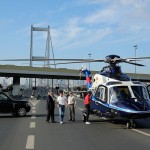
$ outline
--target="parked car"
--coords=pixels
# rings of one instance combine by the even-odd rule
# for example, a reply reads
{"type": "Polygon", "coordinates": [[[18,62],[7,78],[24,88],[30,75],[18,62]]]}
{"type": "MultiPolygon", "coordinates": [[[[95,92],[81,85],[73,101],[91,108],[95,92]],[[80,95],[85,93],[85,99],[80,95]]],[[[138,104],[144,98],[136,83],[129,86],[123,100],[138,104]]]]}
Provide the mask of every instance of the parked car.
{"type": "Polygon", "coordinates": [[[27,113],[29,112],[31,108],[28,101],[19,100],[15,100],[10,97],[4,93],[2,92],[0,92],[0,113],[10,113],[14,116],[19,116],[23,117],[21,116],[26,116],[26,112],[27,113]]]}

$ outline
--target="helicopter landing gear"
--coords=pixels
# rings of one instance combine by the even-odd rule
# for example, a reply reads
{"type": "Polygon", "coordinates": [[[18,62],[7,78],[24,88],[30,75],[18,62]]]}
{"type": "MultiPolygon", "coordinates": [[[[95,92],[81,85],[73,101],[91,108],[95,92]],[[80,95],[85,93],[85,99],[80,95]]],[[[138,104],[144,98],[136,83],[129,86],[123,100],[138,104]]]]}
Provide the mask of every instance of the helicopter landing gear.
{"type": "Polygon", "coordinates": [[[136,128],[136,124],[134,120],[135,119],[131,119],[127,122],[126,126],[128,130],[129,129],[132,127],[132,128],[136,128]]]}

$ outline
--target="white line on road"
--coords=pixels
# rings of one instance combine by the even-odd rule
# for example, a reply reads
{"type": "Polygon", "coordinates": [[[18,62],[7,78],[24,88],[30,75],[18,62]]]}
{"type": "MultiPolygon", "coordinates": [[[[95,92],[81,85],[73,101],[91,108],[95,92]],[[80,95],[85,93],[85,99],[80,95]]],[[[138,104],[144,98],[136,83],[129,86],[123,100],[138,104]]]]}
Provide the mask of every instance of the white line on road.
{"type": "Polygon", "coordinates": [[[140,130],[134,129],[130,129],[136,132],[140,133],[147,136],[150,136],[150,134],[147,133],[140,130]]]}
{"type": "Polygon", "coordinates": [[[38,105],[36,104],[41,100],[30,100],[30,103],[34,106],[38,105]]]}
{"type": "Polygon", "coordinates": [[[36,113],[36,110],[33,110],[32,113],[36,113]]]}
{"type": "Polygon", "coordinates": [[[29,135],[27,139],[26,148],[27,149],[34,149],[35,140],[35,136],[33,135],[29,135]]]}
{"type": "Polygon", "coordinates": [[[35,106],[31,108],[33,109],[31,110],[35,110],[35,106]]]}
{"type": "Polygon", "coordinates": [[[30,122],[30,128],[35,128],[36,124],[35,122],[30,122]]]}
{"type": "Polygon", "coordinates": [[[31,119],[35,119],[36,117],[37,116],[32,116],[31,119]]]}

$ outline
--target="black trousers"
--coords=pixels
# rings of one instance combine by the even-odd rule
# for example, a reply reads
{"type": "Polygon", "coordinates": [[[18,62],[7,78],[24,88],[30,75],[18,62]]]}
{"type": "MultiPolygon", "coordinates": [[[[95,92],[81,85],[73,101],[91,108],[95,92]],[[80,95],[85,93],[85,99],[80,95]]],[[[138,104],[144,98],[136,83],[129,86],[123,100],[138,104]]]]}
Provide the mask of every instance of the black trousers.
{"type": "Polygon", "coordinates": [[[48,109],[47,110],[47,117],[46,121],[49,121],[51,118],[51,122],[54,122],[55,121],[54,116],[54,108],[50,108],[48,109]]]}
{"type": "Polygon", "coordinates": [[[86,122],[88,122],[90,113],[90,105],[88,104],[89,105],[85,105],[86,113],[86,122]]]}

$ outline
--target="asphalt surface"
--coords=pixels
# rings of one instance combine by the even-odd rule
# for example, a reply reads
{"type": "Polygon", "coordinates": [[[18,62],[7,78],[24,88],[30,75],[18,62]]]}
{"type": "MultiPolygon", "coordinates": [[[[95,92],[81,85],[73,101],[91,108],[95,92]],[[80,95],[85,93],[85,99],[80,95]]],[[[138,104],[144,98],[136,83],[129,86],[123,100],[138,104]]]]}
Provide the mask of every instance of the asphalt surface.
{"type": "Polygon", "coordinates": [[[30,100],[31,105],[32,109],[30,113],[28,113],[26,117],[12,117],[11,114],[0,114],[0,150],[24,150],[28,149],[43,150],[98,150],[103,149],[110,150],[114,150],[118,149],[123,150],[150,150],[150,119],[137,120],[137,129],[126,129],[126,124],[123,122],[116,123],[102,119],[92,115],[90,117],[91,124],[87,125],[82,122],[82,115],[81,111],[83,108],[83,104],[82,100],[77,100],[76,115],[76,122],[68,122],[68,110],[66,109],[64,124],[59,123],[58,109],[56,106],[55,113],[55,119],[58,123],[46,123],[46,100],[30,100]]]}

